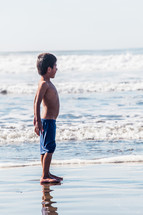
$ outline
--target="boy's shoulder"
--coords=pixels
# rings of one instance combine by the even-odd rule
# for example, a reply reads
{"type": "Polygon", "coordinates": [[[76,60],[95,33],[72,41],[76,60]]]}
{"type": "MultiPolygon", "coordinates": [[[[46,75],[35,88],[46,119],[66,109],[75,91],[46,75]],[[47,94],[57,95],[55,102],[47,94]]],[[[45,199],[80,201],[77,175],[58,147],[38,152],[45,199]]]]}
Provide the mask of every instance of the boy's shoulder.
{"type": "Polygon", "coordinates": [[[49,85],[46,81],[42,80],[40,80],[38,84],[38,87],[41,88],[45,88],[46,89],[47,88],[48,90],[49,85]]]}

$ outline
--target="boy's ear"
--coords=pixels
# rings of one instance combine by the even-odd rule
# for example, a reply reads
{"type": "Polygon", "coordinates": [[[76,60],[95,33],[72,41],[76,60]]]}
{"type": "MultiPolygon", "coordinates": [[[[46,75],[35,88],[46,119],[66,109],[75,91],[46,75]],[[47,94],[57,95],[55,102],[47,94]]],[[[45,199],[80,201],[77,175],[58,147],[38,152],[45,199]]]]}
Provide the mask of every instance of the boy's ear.
{"type": "Polygon", "coordinates": [[[48,73],[51,72],[51,67],[48,67],[47,70],[48,73]]]}

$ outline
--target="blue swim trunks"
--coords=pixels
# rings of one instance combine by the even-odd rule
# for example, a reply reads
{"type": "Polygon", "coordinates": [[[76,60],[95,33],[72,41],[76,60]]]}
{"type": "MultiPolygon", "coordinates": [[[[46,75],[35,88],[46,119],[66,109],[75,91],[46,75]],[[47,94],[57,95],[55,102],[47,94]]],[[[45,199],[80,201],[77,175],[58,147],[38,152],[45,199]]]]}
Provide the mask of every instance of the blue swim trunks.
{"type": "Polygon", "coordinates": [[[52,119],[41,119],[42,124],[43,128],[43,133],[40,132],[40,153],[41,155],[47,153],[45,152],[52,153],[55,151],[56,145],[55,139],[56,133],[56,120],[52,119]]]}

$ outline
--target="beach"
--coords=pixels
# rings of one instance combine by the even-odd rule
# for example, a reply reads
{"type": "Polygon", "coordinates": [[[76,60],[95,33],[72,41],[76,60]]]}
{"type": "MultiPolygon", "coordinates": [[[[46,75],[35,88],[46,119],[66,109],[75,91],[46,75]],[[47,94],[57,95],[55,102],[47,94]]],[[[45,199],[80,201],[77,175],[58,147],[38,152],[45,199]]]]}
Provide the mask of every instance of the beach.
{"type": "Polygon", "coordinates": [[[0,215],[143,215],[143,30],[142,26],[143,14],[143,0],[120,0],[116,1],[110,0],[99,1],[95,0],[51,1],[46,0],[40,1],[28,0],[20,1],[16,0],[10,1],[5,0],[0,3],[1,28],[0,45],[0,215]],[[56,176],[63,177],[62,181],[56,180],[56,176]],[[43,183],[39,182],[55,181],[56,183],[43,183]]]}
{"type": "Polygon", "coordinates": [[[36,215],[43,214],[60,214],[64,215],[68,214],[70,215],[79,214],[102,214],[100,215],[109,214],[125,215],[130,214],[143,214],[143,206],[142,202],[143,196],[143,184],[142,180],[143,176],[143,170],[142,163],[128,163],[124,164],[107,164],[85,165],[51,165],[51,172],[65,178],[61,184],[50,185],[52,184],[40,185],[39,181],[41,173],[41,167],[39,166],[20,167],[7,169],[7,168],[0,169],[0,214],[13,214],[17,215],[32,214],[36,215]]]}

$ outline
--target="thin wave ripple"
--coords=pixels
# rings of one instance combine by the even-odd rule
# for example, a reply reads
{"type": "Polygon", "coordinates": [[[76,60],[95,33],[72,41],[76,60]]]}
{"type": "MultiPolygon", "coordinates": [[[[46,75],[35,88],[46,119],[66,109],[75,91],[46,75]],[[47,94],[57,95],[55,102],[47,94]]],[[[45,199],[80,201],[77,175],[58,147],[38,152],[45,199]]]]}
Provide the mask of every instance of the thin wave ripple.
{"type": "MultiPolygon", "coordinates": [[[[107,164],[114,163],[112,164],[125,163],[142,163],[143,161],[143,155],[125,155],[123,156],[119,156],[103,158],[96,159],[90,160],[78,159],[60,160],[54,160],[52,161],[52,165],[79,165],[96,164],[107,164]]],[[[41,165],[40,162],[36,161],[35,162],[19,163],[11,163],[13,162],[5,163],[0,163],[0,168],[11,168],[20,167],[35,166],[39,166],[41,165]]]]}

